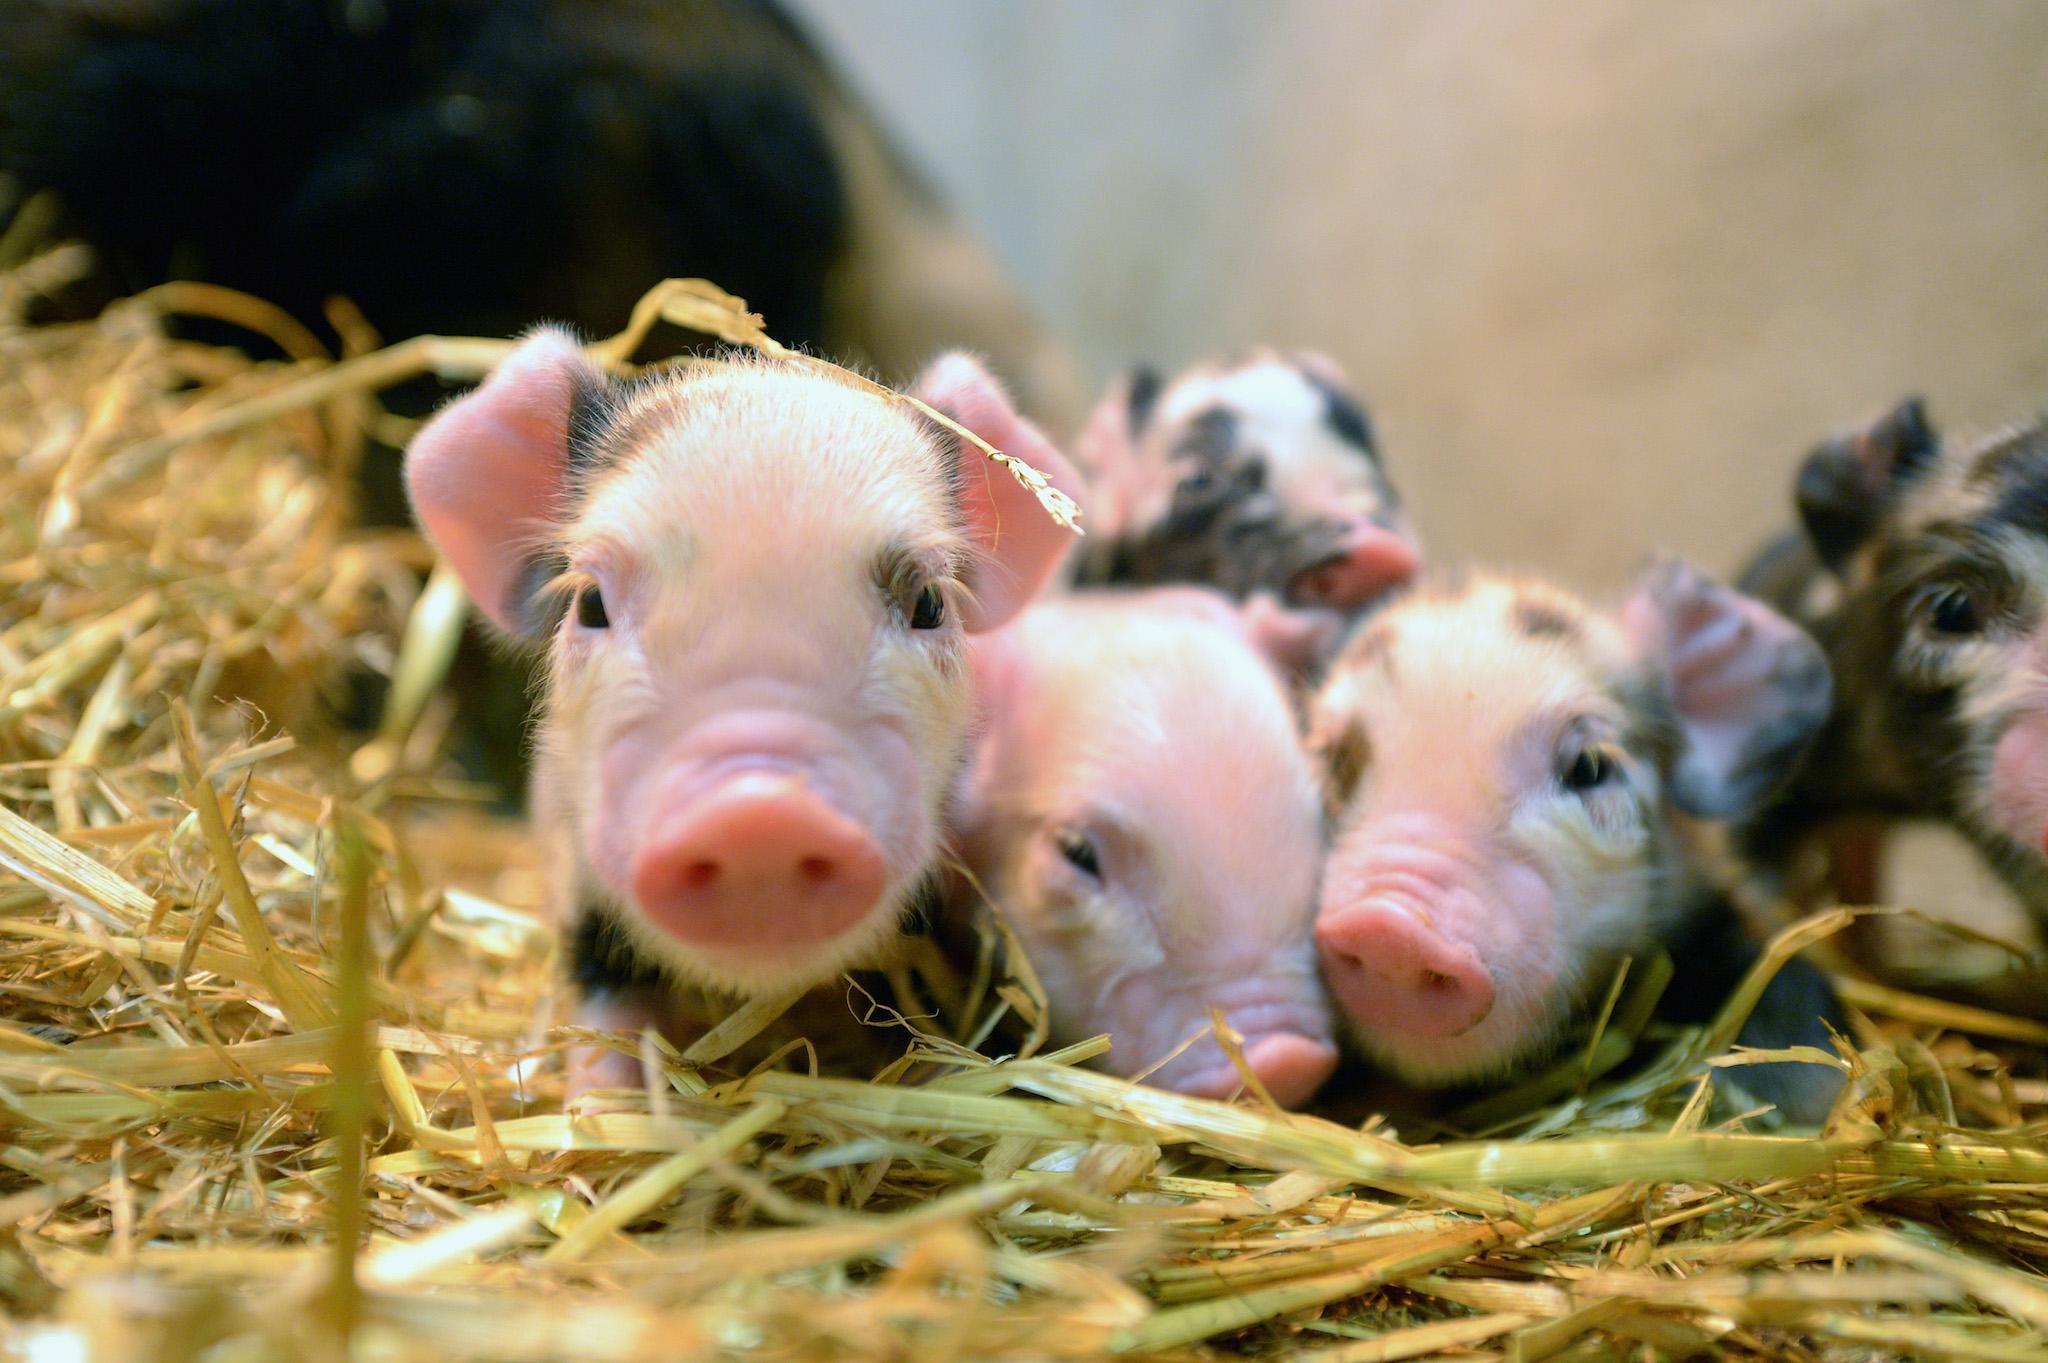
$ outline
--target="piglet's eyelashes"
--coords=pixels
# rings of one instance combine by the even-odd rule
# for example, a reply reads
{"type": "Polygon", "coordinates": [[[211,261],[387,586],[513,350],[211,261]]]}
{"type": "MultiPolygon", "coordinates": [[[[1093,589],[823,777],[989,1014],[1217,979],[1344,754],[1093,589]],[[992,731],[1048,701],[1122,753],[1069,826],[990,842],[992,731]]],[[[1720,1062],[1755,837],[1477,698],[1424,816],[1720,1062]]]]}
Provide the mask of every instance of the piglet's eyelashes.
{"type": "Polygon", "coordinates": [[[943,595],[935,585],[927,583],[919,591],[912,605],[909,622],[914,629],[926,630],[938,628],[944,621],[945,611],[943,595]]]}
{"type": "Polygon", "coordinates": [[[1953,680],[1954,670],[1982,644],[1995,641],[2010,631],[2015,606],[2013,584],[1993,576],[1964,572],[1933,577],[1907,594],[1902,605],[1906,628],[1899,657],[1903,671],[1923,684],[1944,685],[1953,680]]]}
{"type": "Polygon", "coordinates": [[[1063,829],[1055,834],[1056,845],[1063,859],[1072,867],[1092,879],[1099,881],[1103,878],[1099,849],[1093,839],[1081,831],[1072,829],[1063,829]]]}
{"type": "Polygon", "coordinates": [[[586,629],[599,630],[607,629],[610,623],[599,586],[594,582],[585,582],[578,590],[575,599],[575,614],[578,625],[586,629]]]}
{"type": "Polygon", "coordinates": [[[891,612],[913,631],[930,631],[942,628],[957,605],[964,586],[934,562],[931,556],[893,548],[881,556],[875,567],[875,580],[891,612]]]}
{"type": "Polygon", "coordinates": [[[1620,776],[1620,766],[1613,753],[1602,745],[1588,745],[1567,749],[1560,762],[1559,781],[1568,790],[1581,795],[1615,783],[1620,776]]]}
{"type": "Polygon", "coordinates": [[[570,568],[557,574],[533,589],[530,599],[532,610],[550,621],[559,621],[565,617],[580,629],[598,631],[609,629],[611,622],[605,596],[597,580],[586,571],[570,568]]]}
{"type": "Polygon", "coordinates": [[[949,614],[946,586],[937,580],[913,578],[898,584],[890,590],[890,607],[911,630],[922,631],[937,630],[945,624],[949,614]]]}
{"type": "Polygon", "coordinates": [[[1982,587],[1957,581],[1945,581],[1928,585],[1916,594],[1911,609],[1913,617],[1931,639],[1954,641],[1980,635],[1990,626],[1996,607],[1990,592],[1982,587]]]}

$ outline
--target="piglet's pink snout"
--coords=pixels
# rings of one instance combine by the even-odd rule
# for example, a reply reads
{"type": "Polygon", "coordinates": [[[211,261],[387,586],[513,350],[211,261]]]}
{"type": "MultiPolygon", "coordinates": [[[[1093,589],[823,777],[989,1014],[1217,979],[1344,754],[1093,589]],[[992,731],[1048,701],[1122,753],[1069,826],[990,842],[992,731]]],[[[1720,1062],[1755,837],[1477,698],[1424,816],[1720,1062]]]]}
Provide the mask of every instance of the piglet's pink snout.
{"type": "Polygon", "coordinates": [[[1369,522],[1360,522],[1349,528],[1334,557],[1295,576],[1289,596],[1299,603],[1345,609],[1365,605],[1386,592],[1413,580],[1421,564],[1416,546],[1404,535],[1369,522]]]}
{"type": "MultiPolygon", "coordinates": [[[[1293,1032],[1281,1032],[1251,1041],[1245,1048],[1245,1062],[1279,1105],[1292,1108],[1305,1104],[1333,1074],[1338,1064],[1338,1053],[1330,1043],[1293,1032]]],[[[1180,1091],[1196,1097],[1227,1098],[1244,1085],[1235,1065],[1208,1069],[1174,1086],[1180,1091]]]]}
{"type": "Polygon", "coordinates": [[[2035,711],[2022,715],[2003,734],[1994,748],[1991,777],[1991,804],[1997,821],[2014,839],[2048,853],[2048,712],[2035,711]]]}
{"type": "Polygon", "coordinates": [[[1295,1034],[1279,1034],[1254,1041],[1245,1052],[1247,1064],[1277,1102],[1286,1108],[1306,1104],[1337,1068],[1338,1058],[1335,1048],[1326,1042],[1295,1034]]]}
{"type": "Polygon", "coordinates": [[[663,820],[645,841],[631,864],[631,889],[638,906],[656,926],[696,946],[775,955],[825,942],[856,927],[873,911],[888,881],[883,856],[867,832],[789,775],[772,770],[737,773],[663,820]]]}
{"type": "Polygon", "coordinates": [[[1470,1030],[1485,1019],[1494,1005],[1494,985],[1487,967],[1474,947],[1447,937],[1405,904],[1390,900],[1370,900],[1323,912],[1317,923],[1317,937],[1330,987],[1340,1006],[1358,1025],[1414,1037],[1448,1038],[1470,1030]]]}

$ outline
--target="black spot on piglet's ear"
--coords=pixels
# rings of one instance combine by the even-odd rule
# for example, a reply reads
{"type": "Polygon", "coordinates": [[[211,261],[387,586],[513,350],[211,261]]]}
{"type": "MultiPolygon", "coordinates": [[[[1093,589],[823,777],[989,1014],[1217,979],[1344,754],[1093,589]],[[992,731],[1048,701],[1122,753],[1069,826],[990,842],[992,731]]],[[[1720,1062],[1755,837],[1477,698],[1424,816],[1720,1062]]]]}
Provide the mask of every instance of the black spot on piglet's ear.
{"type": "Polygon", "coordinates": [[[1809,454],[1798,475],[1795,493],[1800,515],[1814,549],[1831,569],[1840,567],[1877,529],[1895,491],[1913,481],[1938,453],[1938,440],[1918,396],[1904,399],[1871,424],[1851,434],[1826,441],[1809,454]]]}

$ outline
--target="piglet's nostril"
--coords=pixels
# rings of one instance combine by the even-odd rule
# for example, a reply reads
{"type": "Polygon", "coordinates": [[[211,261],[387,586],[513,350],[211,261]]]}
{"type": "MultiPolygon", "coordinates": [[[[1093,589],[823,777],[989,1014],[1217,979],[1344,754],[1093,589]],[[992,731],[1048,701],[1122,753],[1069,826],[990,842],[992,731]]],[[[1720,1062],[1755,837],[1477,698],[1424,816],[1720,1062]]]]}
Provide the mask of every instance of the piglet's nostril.
{"type": "Polygon", "coordinates": [[[1476,951],[1469,945],[1441,933],[1417,915],[1391,903],[1371,902],[1324,914],[1316,929],[1329,982],[1338,1002],[1356,1023],[1370,1030],[1425,1037],[1453,1037],[1476,1026],[1490,1014],[1495,999],[1492,977],[1476,951]]]}
{"type": "Polygon", "coordinates": [[[779,774],[755,772],[738,776],[682,807],[651,832],[633,860],[631,886],[635,905],[657,926],[684,941],[706,947],[755,954],[783,954],[834,938],[866,921],[881,899],[888,875],[871,835],[798,782],[779,774]]]}

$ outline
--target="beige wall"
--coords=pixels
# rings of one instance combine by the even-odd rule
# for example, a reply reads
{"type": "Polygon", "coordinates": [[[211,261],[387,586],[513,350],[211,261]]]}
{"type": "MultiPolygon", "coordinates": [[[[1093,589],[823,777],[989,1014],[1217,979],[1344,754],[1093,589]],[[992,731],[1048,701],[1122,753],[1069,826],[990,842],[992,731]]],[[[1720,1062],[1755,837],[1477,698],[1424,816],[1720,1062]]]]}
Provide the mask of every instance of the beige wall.
{"type": "Polygon", "coordinates": [[[1173,362],[1266,339],[1328,348],[1359,378],[1437,561],[1471,559],[1548,568],[1592,587],[1615,582],[1654,545],[1681,551],[1725,572],[1786,510],[1795,456],[1822,431],[1918,388],[1941,421],[1989,425],[2048,401],[2048,4],[2022,0],[1714,0],[1368,3],[1363,0],[802,0],[856,82],[975,223],[1096,376],[1136,356],[1173,362]]]}

